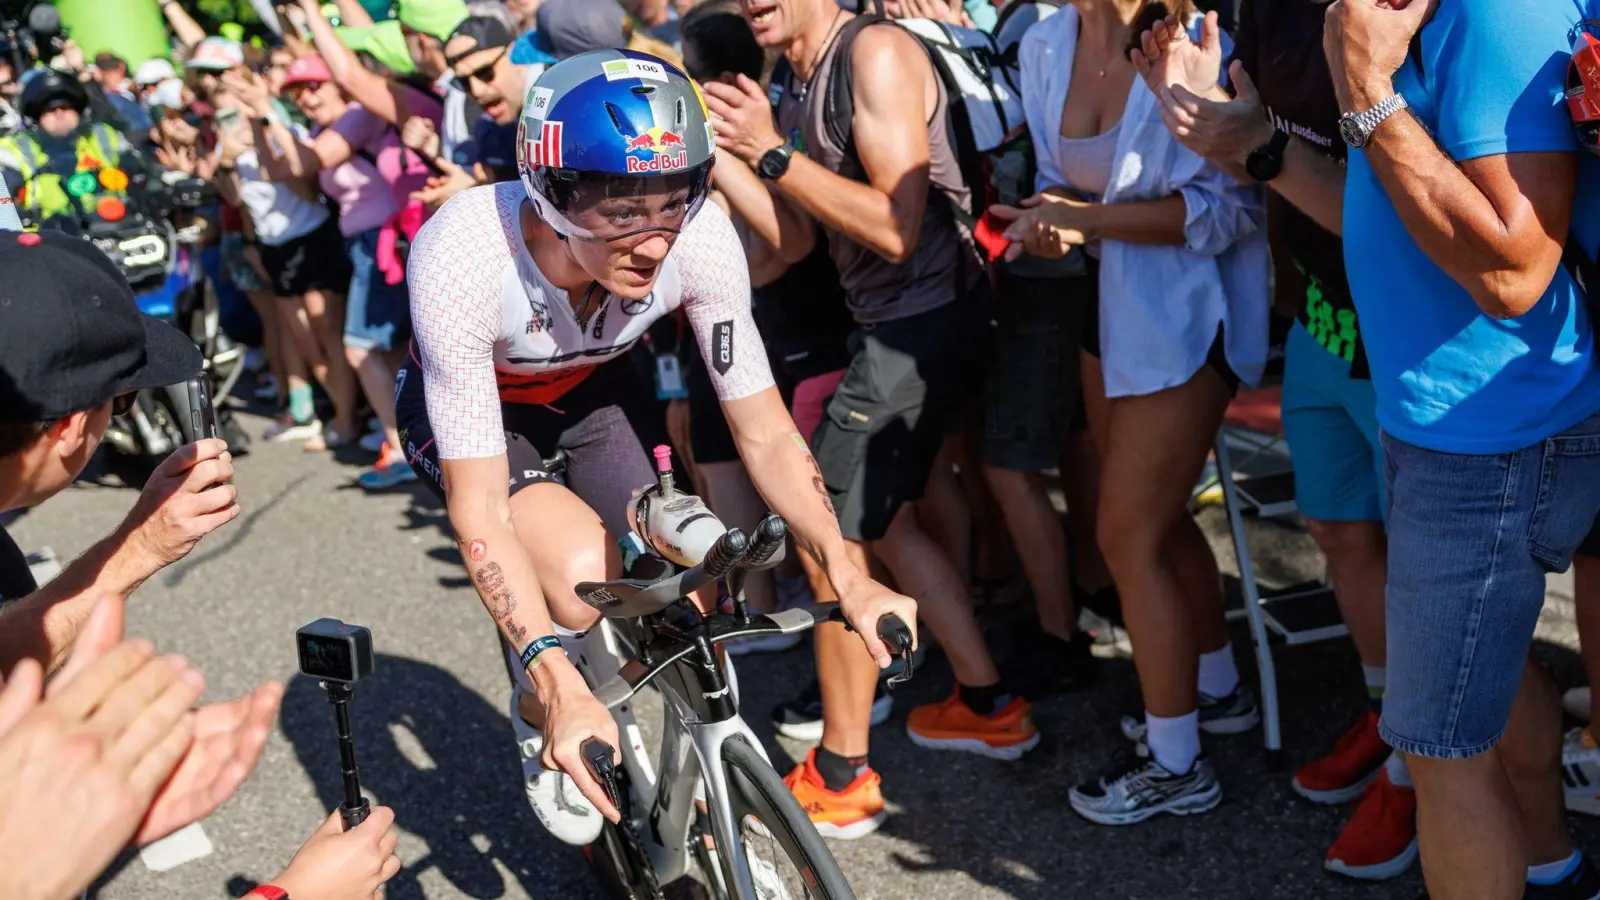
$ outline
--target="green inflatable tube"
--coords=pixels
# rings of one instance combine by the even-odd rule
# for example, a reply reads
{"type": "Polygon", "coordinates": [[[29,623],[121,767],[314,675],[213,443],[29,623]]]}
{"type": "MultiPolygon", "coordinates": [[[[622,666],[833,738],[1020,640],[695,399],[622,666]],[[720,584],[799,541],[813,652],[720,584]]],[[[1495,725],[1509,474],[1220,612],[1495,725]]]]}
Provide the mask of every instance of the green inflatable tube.
{"type": "Polygon", "coordinates": [[[54,0],[68,34],[84,51],[90,61],[97,53],[108,50],[123,58],[132,70],[144,61],[153,58],[170,58],[170,46],[167,35],[165,19],[156,0],[54,0]]]}

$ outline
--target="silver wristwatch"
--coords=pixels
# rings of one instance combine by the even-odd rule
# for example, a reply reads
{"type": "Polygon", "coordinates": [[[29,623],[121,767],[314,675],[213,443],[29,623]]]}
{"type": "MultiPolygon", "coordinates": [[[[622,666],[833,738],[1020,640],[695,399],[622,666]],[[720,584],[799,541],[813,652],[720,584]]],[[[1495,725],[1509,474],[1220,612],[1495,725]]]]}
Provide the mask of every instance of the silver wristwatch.
{"type": "Polygon", "coordinates": [[[1362,148],[1368,144],[1377,128],[1392,115],[1408,107],[1404,96],[1396,92],[1369,109],[1361,112],[1346,114],[1339,118],[1340,135],[1347,145],[1354,148],[1362,148]]]}

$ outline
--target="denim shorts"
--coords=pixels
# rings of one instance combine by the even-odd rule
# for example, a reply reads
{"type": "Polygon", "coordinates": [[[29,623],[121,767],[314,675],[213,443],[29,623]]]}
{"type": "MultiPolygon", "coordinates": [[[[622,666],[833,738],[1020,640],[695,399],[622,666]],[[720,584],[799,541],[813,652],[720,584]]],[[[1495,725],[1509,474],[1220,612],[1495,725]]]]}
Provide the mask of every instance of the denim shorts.
{"type": "Polygon", "coordinates": [[[405,345],[410,337],[409,299],[405,282],[388,285],[376,262],[380,229],[373,229],[345,238],[346,248],[353,271],[350,280],[343,343],[349,347],[366,350],[388,350],[405,345]]]}
{"type": "Polygon", "coordinates": [[[1380,522],[1383,516],[1383,451],[1379,436],[1376,398],[1371,380],[1350,378],[1351,364],[1322,347],[1301,323],[1295,322],[1288,337],[1282,395],[1282,422],[1294,463],[1296,505],[1307,518],[1333,522],[1380,522]]]}
{"type": "Polygon", "coordinates": [[[1426,450],[1383,434],[1388,499],[1389,565],[1386,604],[1388,667],[1380,734],[1390,745],[1407,753],[1430,758],[1467,758],[1490,750],[1503,735],[1544,599],[1546,573],[1565,570],[1600,510],[1600,413],[1567,430],[1521,451],[1492,455],[1465,455],[1426,450]]]}

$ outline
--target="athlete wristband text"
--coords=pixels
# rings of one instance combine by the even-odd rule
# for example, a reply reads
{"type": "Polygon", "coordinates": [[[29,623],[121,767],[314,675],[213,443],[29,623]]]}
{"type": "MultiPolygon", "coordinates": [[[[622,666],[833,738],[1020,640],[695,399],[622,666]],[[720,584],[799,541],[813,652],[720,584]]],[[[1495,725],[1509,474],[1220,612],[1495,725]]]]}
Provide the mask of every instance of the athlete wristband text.
{"type": "Polygon", "coordinates": [[[528,670],[539,662],[538,657],[547,650],[555,648],[562,648],[562,644],[559,638],[553,635],[548,635],[534,640],[523,650],[520,656],[520,660],[524,670],[528,670]]]}

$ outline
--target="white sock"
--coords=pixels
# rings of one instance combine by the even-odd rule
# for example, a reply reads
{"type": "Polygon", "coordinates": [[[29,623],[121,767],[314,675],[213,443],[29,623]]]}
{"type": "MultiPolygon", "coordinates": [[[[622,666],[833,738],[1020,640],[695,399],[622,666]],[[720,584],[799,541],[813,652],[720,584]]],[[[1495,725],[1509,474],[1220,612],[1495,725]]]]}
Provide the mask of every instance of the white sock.
{"type": "Polygon", "coordinates": [[[1402,752],[1395,751],[1386,759],[1384,767],[1391,783],[1397,786],[1406,787],[1414,787],[1402,752]]]}
{"type": "Polygon", "coordinates": [[[1219,649],[1208,653],[1201,653],[1199,657],[1198,686],[1200,691],[1213,698],[1222,698],[1231,694],[1238,688],[1239,678],[1230,642],[1219,649]]]}
{"type": "Polygon", "coordinates": [[[1570,857],[1558,861],[1527,867],[1527,882],[1544,885],[1555,884],[1573,872],[1581,864],[1582,852],[1575,850],[1570,857]]]}
{"type": "Polygon", "coordinates": [[[1362,667],[1365,683],[1368,688],[1381,690],[1386,687],[1386,666],[1370,666],[1363,664],[1362,667]]]}
{"type": "Polygon", "coordinates": [[[1176,717],[1162,717],[1146,712],[1147,743],[1157,763],[1170,772],[1177,774],[1188,773],[1201,752],[1198,722],[1198,710],[1176,717]]]}

